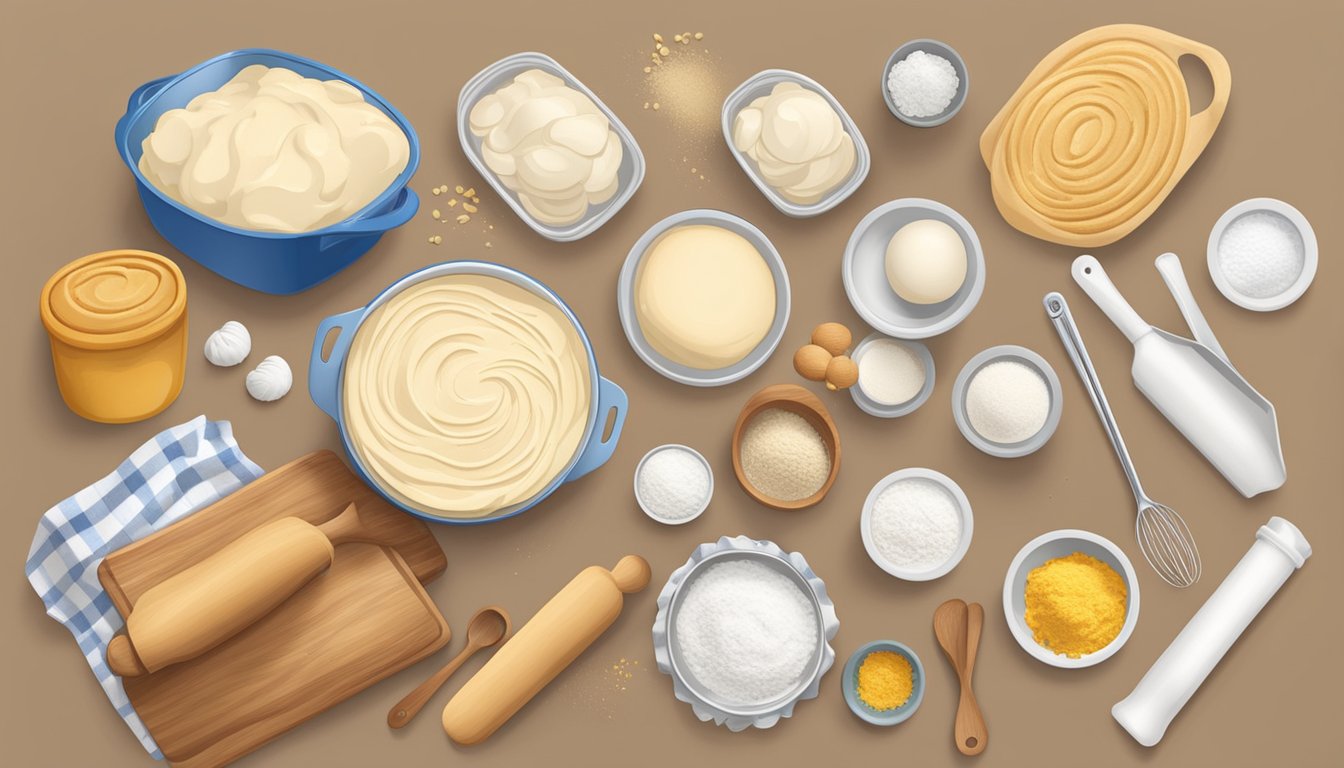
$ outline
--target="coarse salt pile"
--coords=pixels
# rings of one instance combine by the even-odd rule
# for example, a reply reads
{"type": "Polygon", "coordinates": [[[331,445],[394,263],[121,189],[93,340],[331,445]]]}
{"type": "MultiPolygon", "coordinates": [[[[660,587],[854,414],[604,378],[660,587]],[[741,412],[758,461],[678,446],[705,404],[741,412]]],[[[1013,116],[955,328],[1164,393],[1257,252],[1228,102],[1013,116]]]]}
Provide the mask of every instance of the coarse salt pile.
{"type": "Polygon", "coordinates": [[[897,481],[883,490],[875,500],[869,523],[871,536],[882,558],[892,565],[914,573],[932,570],[946,563],[956,552],[962,536],[962,517],[956,500],[950,492],[934,481],[922,478],[908,478],[897,481]]]}
{"type": "Polygon", "coordinates": [[[907,117],[922,118],[934,117],[941,114],[951,105],[960,84],[960,80],[953,65],[943,57],[917,50],[895,64],[888,74],[887,87],[898,110],[907,117]]]}
{"type": "Polygon", "coordinates": [[[1002,360],[986,365],[975,373],[966,389],[965,407],[967,418],[975,432],[988,441],[1003,444],[1020,443],[1037,434],[1046,423],[1050,408],[1050,393],[1044,378],[1030,366],[1013,360],[1002,360]]]}
{"type": "Polygon", "coordinates": [[[726,703],[750,704],[768,702],[789,693],[799,684],[815,654],[819,639],[818,618],[812,602],[788,576],[756,560],[740,559],[712,563],[689,584],[675,619],[672,635],[691,676],[700,686],[726,703]]]}
{"type": "Polygon", "coordinates": [[[831,460],[827,447],[820,434],[799,414],[780,408],[769,408],[754,416],[743,431],[740,447],[740,460],[746,480],[763,495],[782,501],[797,501],[813,495],[822,488],[830,474],[831,460]]]}
{"type": "Polygon", "coordinates": [[[1266,211],[1256,211],[1236,218],[1224,231],[1218,242],[1217,251],[1220,267],[1224,277],[1234,290],[1247,297],[1264,299],[1278,296],[1291,288],[1301,274],[1305,264],[1305,247],[1300,233],[1294,225],[1280,214],[1266,211]]]}
{"type": "Polygon", "coordinates": [[[641,463],[637,471],[636,484],[640,504],[650,515],[661,520],[682,521],[699,514],[708,503],[711,493],[711,473],[695,453],[679,446],[665,446],[654,450],[641,463]]]}

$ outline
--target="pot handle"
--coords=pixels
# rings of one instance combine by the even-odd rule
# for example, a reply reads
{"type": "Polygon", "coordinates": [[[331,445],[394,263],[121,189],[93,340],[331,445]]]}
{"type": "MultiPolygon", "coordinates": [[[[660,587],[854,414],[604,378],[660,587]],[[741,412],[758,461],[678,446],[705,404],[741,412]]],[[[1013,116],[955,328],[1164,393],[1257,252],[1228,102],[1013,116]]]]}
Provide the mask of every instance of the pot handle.
{"type": "Polygon", "coordinates": [[[418,195],[408,187],[404,187],[399,193],[391,210],[368,218],[357,219],[331,226],[319,241],[319,251],[325,251],[353,237],[361,237],[373,234],[380,234],[407,223],[417,212],[419,204],[418,195]]]}
{"type": "Polygon", "coordinates": [[[133,91],[128,100],[126,111],[116,124],[114,134],[119,146],[123,144],[128,130],[130,117],[168,84],[172,80],[179,76],[175,74],[154,79],[140,86],[133,91]]]}
{"type": "Polygon", "coordinates": [[[628,399],[626,393],[616,384],[599,376],[598,393],[598,417],[593,431],[578,460],[565,479],[566,483],[580,478],[605,464],[615,451],[628,411],[628,399]],[[603,435],[609,414],[614,412],[614,419],[609,437],[603,441],[603,435]]]}
{"type": "Polygon", "coordinates": [[[328,317],[318,324],[310,358],[308,378],[310,396],[316,405],[334,420],[339,421],[339,404],[340,376],[354,336],[354,329],[367,308],[360,308],[328,317]],[[321,357],[325,339],[334,328],[339,332],[329,357],[324,361],[321,357]]]}

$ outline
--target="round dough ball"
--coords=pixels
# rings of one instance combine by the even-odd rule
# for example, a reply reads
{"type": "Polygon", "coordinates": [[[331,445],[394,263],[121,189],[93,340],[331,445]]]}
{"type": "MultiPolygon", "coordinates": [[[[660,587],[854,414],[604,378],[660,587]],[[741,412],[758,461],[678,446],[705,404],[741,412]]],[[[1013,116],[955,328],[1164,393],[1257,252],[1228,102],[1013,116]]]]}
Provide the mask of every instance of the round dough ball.
{"type": "Polygon", "coordinates": [[[892,237],[886,249],[885,266],[886,275],[891,287],[900,298],[915,304],[935,304],[953,297],[965,281],[968,265],[967,254],[960,235],[950,225],[935,219],[923,219],[906,224],[892,237]]]}

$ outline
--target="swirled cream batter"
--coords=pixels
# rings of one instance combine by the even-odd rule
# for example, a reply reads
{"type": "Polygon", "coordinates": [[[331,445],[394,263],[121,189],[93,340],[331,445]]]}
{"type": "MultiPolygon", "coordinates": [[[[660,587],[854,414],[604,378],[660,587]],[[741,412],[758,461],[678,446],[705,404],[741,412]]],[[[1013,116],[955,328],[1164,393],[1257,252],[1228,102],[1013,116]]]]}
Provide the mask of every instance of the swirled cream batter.
{"type": "Polygon", "coordinates": [[[344,386],[344,426],[360,460],[385,490],[409,505],[435,515],[453,518],[480,518],[533,497],[563,471],[580,447],[590,413],[591,382],[585,346],[574,324],[550,300],[496,277],[458,274],[430,279],[409,287],[369,314],[361,324],[346,363],[344,386]]]}

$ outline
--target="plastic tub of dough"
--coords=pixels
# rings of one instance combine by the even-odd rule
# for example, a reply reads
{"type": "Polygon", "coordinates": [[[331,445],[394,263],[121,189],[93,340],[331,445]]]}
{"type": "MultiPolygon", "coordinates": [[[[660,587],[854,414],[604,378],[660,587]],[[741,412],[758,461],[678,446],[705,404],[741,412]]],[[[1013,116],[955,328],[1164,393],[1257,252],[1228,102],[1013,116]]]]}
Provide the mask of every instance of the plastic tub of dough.
{"type": "Polygon", "coordinates": [[[731,153],[746,174],[768,200],[784,214],[797,218],[816,216],[837,206],[855,192],[867,177],[871,164],[870,152],[856,124],[835,97],[817,82],[800,73],[781,69],[772,69],[760,72],[745,81],[726,98],[721,113],[722,132],[731,153]],[[852,139],[855,151],[855,164],[848,177],[815,203],[799,204],[786,199],[760,175],[753,161],[737,149],[732,139],[734,123],[739,113],[755,99],[769,94],[776,85],[787,82],[794,83],[820,95],[838,115],[845,131],[852,139]]]}
{"type": "Polygon", "coordinates": [[[551,57],[537,52],[523,52],[508,56],[488,66],[469,80],[462,88],[457,104],[457,124],[460,143],[469,161],[502,199],[527,225],[547,239],[559,242],[575,241],[593,233],[613,217],[634,195],[645,175],[645,159],[632,134],[609,107],[578,79],[551,57]],[[608,200],[596,205],[590,204],[583,216],[572,224],[555,226],[540,221],[525,209],[516,192],[507,188],[486,164],[482,152],[482,139],[472,134],[469,125],[470,112],[480,100],[507,85],[519,74],[530,69],[538,69],[561,79],[569,87],[587,96],[610,122],[610,127],[622,144],[622,157],[617,173],[617,191],[608,200]]]}
{"type": "Polygon", "coordinates": [[[383,234],[409,221],[418,208],[418,196],[407,186],[420,161],[420,144],[408,120],[369,87],[332,68],[300,56],[267,49],[243,49],[216,56],[181,73],[155,79],[137,88],[130,96],[127,109],[114,128],[118,152],[134,176],[143,205],[153,227],[177,249],[210,270],[240,285],[269,294],[292,294],[311,288],[346,268],[376,244],[383,234]],[[360,91],[366,102],[383,112],[405,135],[410,146],[408,164],[386,189],[355,214],[338,223],[308,232],[290,233],[249,230],[229,225],[192,209],[165,194],[147,180],[138,168],[144,139],[153,131],[162,113],[185,106],[198,95],[219,89],[243,69],[255,64],[290,69],[305,77],[343,81],[360,91]]]}

